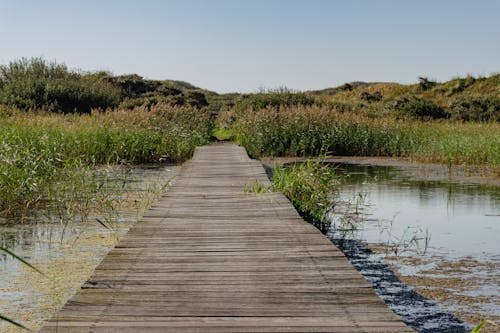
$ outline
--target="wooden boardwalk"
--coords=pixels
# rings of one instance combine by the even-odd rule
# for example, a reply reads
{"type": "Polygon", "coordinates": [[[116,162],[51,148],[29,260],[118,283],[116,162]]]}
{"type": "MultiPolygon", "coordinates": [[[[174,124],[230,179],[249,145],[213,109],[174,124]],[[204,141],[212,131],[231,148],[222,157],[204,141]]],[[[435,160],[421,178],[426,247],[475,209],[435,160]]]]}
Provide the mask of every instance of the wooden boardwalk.
{"type": "Polygon", "coordinates": [[[244,149],[233,144],[216,144],[197,148],[193,159],[185,163],[178,178],[168,191],[120,241],[98,266],[92,276],[40,332],[306,332],[412,332],[378,297],[366,281],[353,267],[339,250],[315,228],[300,217],[286,197],[279,193],[245,193],[244,188],[256,180],[268,186],[269,181],[259,161],[249,159],[244,149]]]}

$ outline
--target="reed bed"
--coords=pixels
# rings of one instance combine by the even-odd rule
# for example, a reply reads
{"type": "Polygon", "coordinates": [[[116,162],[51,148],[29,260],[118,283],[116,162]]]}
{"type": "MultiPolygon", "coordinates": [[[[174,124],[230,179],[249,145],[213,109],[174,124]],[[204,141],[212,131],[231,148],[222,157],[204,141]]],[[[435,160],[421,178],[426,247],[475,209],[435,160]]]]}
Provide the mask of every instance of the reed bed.
{"type": "Polygon", "coordinates": [[[94,112],[88,115],[44,113],[3,110],[0,117],[0,211],[9,212],[20,206],[31,206],[43,200],[50,188],[49,184],[59,181],[73,171],[105,164],[135,164],[157,162],[180,162],[190,158],[196,146],[209,142],[212,122],[208,113],[193,108],[158,105],[148,110],[139,107],[133,110],[118,110],[103,112],[94,112]]]}
{"type": "Polygon", "coordinates": [[[331,165],[325,164],[321,161],[313,161],[309,160],[303,163],[292,164],[287,166],[277,165],[273,168],[272,183],[273,188],[281,192],[287,196],[300,213],[313,222],[318,222],[318,226],[326,221],[325,215],[334,208],[336,191],[339,181],[334,169],[331,165]]]}
{"type": "Polygon", "coordinates": [[[441,163],[450,165],[464,165],[468,167],[483,167],[496,173],[500,173],[500,124],[493,122],[460,122],[447,120],[435,121],[410,120],[384,116],[372,117],[362,114],[338,111],[334,108],[322,106],[291,106],[293,107],[270,108],[244,112],[230,111],[220,117],[224,127],[237,142],[245,147],[253,157],[270,156],[315,156],[323,154],[367,156],[380,156],[405,157],[415,161],[441,163]]]}

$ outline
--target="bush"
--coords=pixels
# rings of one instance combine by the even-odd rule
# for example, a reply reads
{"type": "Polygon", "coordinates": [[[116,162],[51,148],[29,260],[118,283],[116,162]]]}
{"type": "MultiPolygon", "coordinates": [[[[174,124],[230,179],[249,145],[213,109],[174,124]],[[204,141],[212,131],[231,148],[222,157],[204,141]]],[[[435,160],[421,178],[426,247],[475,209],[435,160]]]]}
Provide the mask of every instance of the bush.
{"type": "Polygon", "coordinates": [[[449,113],[444,109],[431,101],[410,95],[398,98],[394,101],[391,102],[386,105],[386,108],[395,111],[399,114],[403,116],[408,116],[420,119],[440,119],[449,117],[449,113]]]}
{"type": "Polygon", "coordinates": [[[374,102],[381,101],[382,99],[382,95],[381,93],[377,91],[372,94],[366,91],[363,91],[359,96],[361,100],[364,100],[368,102],[374,102]]]}
{"type": "Polygon", "coordinates": [[[121,89],[122,97],[126,98],[130,98],[137,97],[141,95],[146,93],[155,91],[159,85],[159,81],[152,81],[143,79],[141,76],[134,74],[128,75],[114,76],[108,75],[107,80],[112,84],[117,87],[121,89]]]}
{"type": "Polygon", "coordinates": [[[120,90],[96,75],[83,75],[79,73],[69,71],[65,65],[54,62],[48,62],[40,58],[23,59],[0,66],[0,104],[3,104],[25,110],[34,110],[39,109],[69,113],[89,113],[94,108],[105,108],[117,106],[120,96],[120,90]]]}
{"type": "Polygon", "coordinates": [[[425,91],[429,90],[433,88],[437,85],[437,82],[431,81],[428,78],[424,77],[419,77],[419,81],[418,88],[419,91],[425,91]]]}
{"type": "Polygon", "coordinates": [[[500,98],[486,98],[465,96],[461,96],[454,99],[451,104],[450,109],[452,118],[457,120],[470,121],[500,121],[500,98]]]}
{"type": "Polygon", "coordinates": [[[469,76],[467,77],[458,79],[457,81],[451,88],[449,95],[457,94],[464,91],[466,89],[473,85],[476,81],[475,77],[469,76]]]}
{"type": "Polygon", "coordinates": [[[185,103],[193,107],[201,108],[209,105],[208,104],[208,103],[205,95],[202,93],[198,91],[187,91],[185,94],[185,103]]]}

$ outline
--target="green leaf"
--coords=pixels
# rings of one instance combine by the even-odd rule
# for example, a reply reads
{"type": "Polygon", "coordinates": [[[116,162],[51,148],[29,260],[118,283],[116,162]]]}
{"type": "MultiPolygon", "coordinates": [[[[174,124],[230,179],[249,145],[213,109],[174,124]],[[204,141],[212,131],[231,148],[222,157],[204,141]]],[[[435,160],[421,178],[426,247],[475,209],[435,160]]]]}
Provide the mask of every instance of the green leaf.
{"type": "Polygon", "coordinates": [[[39,273],[43,275],[44,275],[44,273],[26,261],[22,258],[18,256],[14,253],[7,249],[3,247],[0,247],[0,251],[2,251],[10,255],[16,259],[39,273]]]}
{"type": "Polygon", "coordinates": [[[471,332],[472,333],[476,333],[480,332],[480,331],[486,324],[486,320],[482,320],[471,332]]]}
{"type": "Polygon", "coordinates": [[[483,327],[487,324],[490,324],[494,326],[496,326],[498,325],[494,322],[493,321],[484,319],[470,332],[473,333],[479,333],[483,327]]]}

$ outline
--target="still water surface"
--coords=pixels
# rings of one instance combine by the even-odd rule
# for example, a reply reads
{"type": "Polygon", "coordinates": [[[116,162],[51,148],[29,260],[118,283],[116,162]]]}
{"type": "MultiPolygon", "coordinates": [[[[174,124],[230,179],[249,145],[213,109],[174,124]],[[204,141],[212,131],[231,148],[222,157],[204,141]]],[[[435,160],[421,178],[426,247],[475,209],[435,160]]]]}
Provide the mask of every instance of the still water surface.
{"type": "Polygon", "coordinates": [[[479,260],[487,260],[500,255],[500,188],[446,181],[430,181],[414,178],[402,169],[391,167],[350,165],[345,164],[336,169],[342,178],[342,185],[339,194],[343,200],[356,200],[362,195],[361,202],[368,221],[357,235],[371,243],[388,242],[388,232],[395,236],[417,232],[423,237],[426,231],[430,234],[429,252],[450,258],[473,257],[479,260]]]}
{"type": "Polygon", "coordinates": [[[399,167],[339,164],[336,169],[342,181],[338,194],[342,203],[335,209],[340,213],[331,215],[334,227],[343,229],[341,212],[347,210],[359,213],[356,217],[362,220],[354,233],[333,231],[333,238],[345,237],[349,239],[359,239],[369,244],[376,254],[371,257],[382,258],[391,265],[404,282],[426,297],[437,302],[472,326],[484,317],[499,321],[500,314],[500,187],[471,184],[448,178],[445,174],[442,180],[431,180],[399,167]]]}

